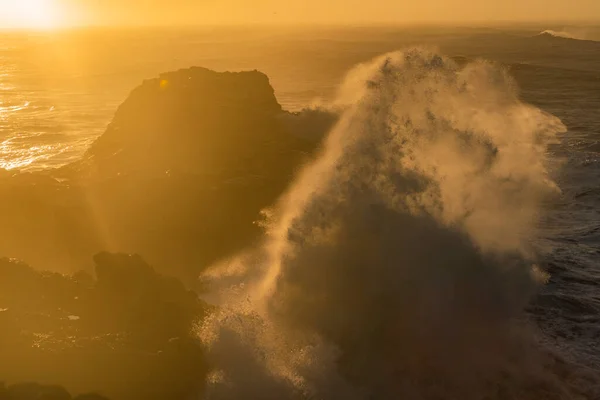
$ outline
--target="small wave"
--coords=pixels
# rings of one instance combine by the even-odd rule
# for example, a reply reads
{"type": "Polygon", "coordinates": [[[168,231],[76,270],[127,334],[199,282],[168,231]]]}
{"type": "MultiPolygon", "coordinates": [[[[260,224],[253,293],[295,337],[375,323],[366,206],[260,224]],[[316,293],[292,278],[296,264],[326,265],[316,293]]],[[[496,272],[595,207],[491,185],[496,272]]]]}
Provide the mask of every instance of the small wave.
{"type": "Polygon", "coordinates": [[[0,106],[0,114],[3,113],[7,113],[21,111],[26,109],[30,107],[30,102],[27,101],[22,104],[18,105],[6,106],[0,106]]]}
{"type": "Polygon", "coordinates": [[[593,37],[584,31],[582,30],[573,31],[565,30],[558,31],[552,30],[544,30],[537,35],[540,36],[550,36],[559,38],[576,40],[587,41],[598,41],[598,39],[593,37]]]}

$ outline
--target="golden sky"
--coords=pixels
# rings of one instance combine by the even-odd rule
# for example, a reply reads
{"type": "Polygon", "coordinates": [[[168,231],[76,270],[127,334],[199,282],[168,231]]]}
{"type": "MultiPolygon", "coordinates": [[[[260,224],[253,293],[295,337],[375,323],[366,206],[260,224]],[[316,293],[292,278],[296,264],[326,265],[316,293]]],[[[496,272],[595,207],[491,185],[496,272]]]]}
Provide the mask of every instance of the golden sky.
{"type": "Polygon", "coordinates": [[[365,24],[381,22],[390,23],[514,21],[551,20],[600,20],[600,0],[358,0],[0,0],[0,27],[42,27],[84,25],[168,25],[179,24],[192,25],[246,23],[354,23],[365,24]]]}

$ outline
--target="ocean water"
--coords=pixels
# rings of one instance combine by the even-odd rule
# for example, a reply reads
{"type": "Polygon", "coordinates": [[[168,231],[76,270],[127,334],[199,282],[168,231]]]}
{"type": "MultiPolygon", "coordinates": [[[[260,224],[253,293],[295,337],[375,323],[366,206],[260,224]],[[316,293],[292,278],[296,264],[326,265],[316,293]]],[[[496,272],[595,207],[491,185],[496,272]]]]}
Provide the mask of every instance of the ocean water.
{"type": "MultiPolygon", "coordinates": [[[[348,123],[330,134],[328,151],[294,186],[275,230],[294,231],[301,239],[315,236],[314,226],[334,226],[337,222],[319,220],[318,214],[338,216],[347,232],[372,232],[373,246],[380,246],[382,254],[407,263],[421,261],[427,277],[445,275],[437,263],[427,263],[427,254],[404,257],[418,241],[402,232],[410,231],[460,262],[469,263],[471,251],[464,243],[430,227],[428,222],[365,208],[359,186],[378,201],[398,207],[421,207],[449,225],[463,220],[449,211],[464,209],[463,199],[477,192],[486,194],[473,199],[474,218],[464,228],[476,245],[508,253],[522,249],[522,235],[531,238],[539,266],[549,274],[548,282],[527,306],[527,315],[542,334],[539,339],[575,363],[594,370],[600,369],[600,188],[600,44],[597,27],[540,27],[509,28],[403,28],[328,28],[273,30],[233,30],[91,31],[0,35],[0,168],[34,171],[60,166],[78,158],[109,123],[116,108],[137,84],[162,72],[196,65],[222,71],[256,69],[266,72],[284,109],[293,111],[342,99],[355,104],[342,119],[348,123]],[[485,145],[465,135],[466,153],[456,158],[464,148],[453,142],[412,143],[409,148],[416,161],[405,168],[428,172],[429,179],[445,189],[449,207],[439,210],[421,198],[410,204],[397,204],[394,195],[397,183],[384,178],[373,183],[370,178],[399,174],[383,161],[396,158],[393,149],[376,156],[363,149],[378,149],[385,137],[365,136],[397,120],[406,122],[406,139],[409,143],[415,132],[435,131],[437,119],[455,120],[457,130],[485,132],[485,145]],[[489,143],[521,155],[505,165],[502,176],[514,185],[504,191],[504,181],[496,176],[464,182],[463,178],[486,157],[489,143]],[[417,121],[411,97],[402,98],[404,87],[418,93],[440,93],[440,99],[428,100],[430,120],[417,121]],[[460,61],[482,59],[461,75],[465,87],[454,81],[452,62],[430,54],[442,54],[460,61]],[[344,76],[354,68],[356,80],[374,82],[375,94],[361,94],[344,76]],[[438,176],[430,156],[457,167],[448,176],[438,176]],[[529,204],[547,190],[554,194],[546,199],[540,212],[529,204]],[[403,237],[405,246],[386,248],[387,235],[403,237]],[[552,186],[538,167],[547,157],[552,186]],[[542,150],[520,151],[538,139],[543,143],[542,150]],[[493,118],[508,112],[505,126],[493,118]],[[473,119],[469,112],[484,109],[484,115],[473,119]],[[399,50],[386,61],[375,57],[399,50]],[[514,78],[519,92],[514,92],[513,83],[500,70],[514,78]],[[345,98],[336,90],[345,80],[345,98]],[[433,50],[401,51],[412,46],[433,50]],[[518,101],[518,108],[508,108],[505,103],[518,101]],[[327,181],[311,180],[310,176],[324,176],[327,181]],[[496,218],[486,218],[491,208],[496,218]],[[339,143],[353,143],[340,150],[339,143]]],[[[270,286],[278,276],[298,291],[323,280],[318,268],[305,268],[306,272],[286,272],[292,264],[320,266],[319,260],[360,259],[364,254],[352,252],[352,236],[342,236],[334,251],[276,235],[265,252],[277,265],[268,271],[261,290],[276,292],[266,299],[281,313],[298,312],[293,321],[336,336],[335,328],[327,324],[330,318],[344,318],[345,309],[317,303],[309,304],[270,286]],[[303,249],[287,259],[281,254],[296,247],[303,249]]],[[[299,342],[281,338],[277,329],[256,334],[254,324],[229,326],[217,317],[217,331],[249,332],[251,345],[272,355],[269,366],[296,383],[298,369],[307,371],[301,378],[312,378],[322,398],[337,398],[323,393],[320,383],[336,381],[339,377],[329,372],[326,351],[312,342],[313,353],[283,354],[272,346],[294,348],[299,342]]],[[[422,284],[419,270],[407,270],[406,279],[416,279],[425,294],[413,293],[403,286],[383,285],[391,267],[382,261],[372,273],[379,277],[369,280],[343,270],[321,270],[368,285],[363,300],[374,302],[381,291],[386,301],[416,318],[405,304],[428,295],[430,307],[444,309],[432,292],[447,288],[440,282],[422,284]]],[[[250,393],[245,380],[248,366],[234,357],[215,356],[243,367],[244,371],[228,371],[227,361],[221,367],[239,380],[241,392],[250,393]]],[[[501,275],[489,289],[498,290],[520,283],[521,278],[501,275]]],[[[483,328],[466,315],[451,315],[458,327],[483,328]]],[[[251,389],[286,396],[276,381],[251,389]]],[[[428,346],[447,343],[438,338],[392,342],[428,346]]],[[[355,299],[334,285],[331,296],[341,304],[355,299]]],[[[387,360],[372,360],[367,350],[359,355],[369,367],[387,360]]],[[[359,319],[344,321],[367,337],[359,319]]],[[[235,398],[216,385],[214,398],[235,398]]],[[[480,365],[454,362],[457,371],[480,365]]],[[[493,310],[511,311],[511,299],[493,310]]],[[[397,389],[366,382],[391,394],[397,389]]],[[[397,329],[397,334],[418,335],[419,331],[397,329]]],[[[493,352],[492,341],[475,348],[493,352]]],[[[428,309],[432,324],[443,323],[428,309]]],[[[249,317],[232,305],[233,315],[249,317]]],[[[489,279],[464,271],[470,279],[489,279]]],[[[449,322],[442,327],[459,336],[449,322]]],[[[494,328],[497,321],[480,316],[494,328]]],[[[354,392],[342,398],[364,398],[354,392]]],[[[400,177],[408,186],[409,175],[400,177]]],[[[223,342],[238,350],[236,343],[223,342]]],[[[446,354],[457,361],[457,353],[446,354]]],[[[346,390],[338,384],[336,393],[346,390]]],[[[514,298],[522,296],[515,288],[514,298]]]]}

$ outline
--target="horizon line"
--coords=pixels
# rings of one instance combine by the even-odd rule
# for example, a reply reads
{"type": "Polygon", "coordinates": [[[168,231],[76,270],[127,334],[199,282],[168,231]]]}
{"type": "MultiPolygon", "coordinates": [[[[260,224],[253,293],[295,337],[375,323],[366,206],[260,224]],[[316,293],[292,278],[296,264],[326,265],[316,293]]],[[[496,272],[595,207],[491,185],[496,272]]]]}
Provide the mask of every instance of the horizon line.
{"type": "Polygon", "coordinates": [[[100,23],[94,24],[75,24],[60,26],[39,28],[35,27],[0,27],[0,33],[15,32],[15,33],[32,32],[48,33],[64,31],[94,29],[194,29],[251,28],[353,28],[412,28],[417,27],[440,28],[487,28],[516,26],[523,27],[540,27],[546,25],[573,25],[595,27],[600,28],[600,20],[568,19],[564,20],[487,20],[453,21],[385,21],[363,22],[343,21],[330,23],[324,22],[297,22],[293,23],[283,22],[228,22],[208,24],[204,23],[192,24],[188,23],[178,24],[145,24],[141,23],[123,24],[104,24],[100,23]]]}

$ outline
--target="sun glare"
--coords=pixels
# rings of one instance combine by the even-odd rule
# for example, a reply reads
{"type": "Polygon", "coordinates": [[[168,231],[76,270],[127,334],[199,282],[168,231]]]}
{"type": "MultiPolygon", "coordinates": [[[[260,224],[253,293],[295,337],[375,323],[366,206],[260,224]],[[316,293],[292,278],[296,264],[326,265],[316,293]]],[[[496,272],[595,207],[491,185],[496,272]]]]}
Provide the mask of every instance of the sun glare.
{"type": "Polygon", "coordinates": [[[52,29],[59,25],[59,11],[54,0],[0,0],[0,28],[16,28],[39,29],[52,29]]]}

